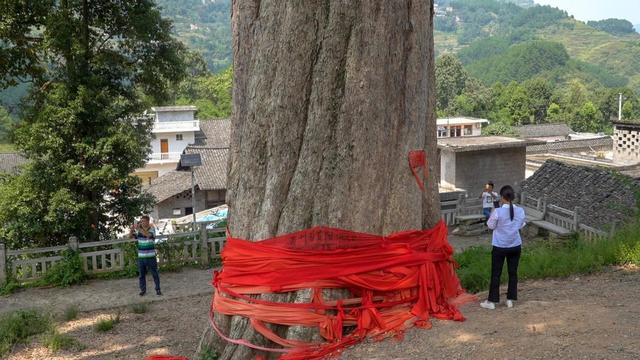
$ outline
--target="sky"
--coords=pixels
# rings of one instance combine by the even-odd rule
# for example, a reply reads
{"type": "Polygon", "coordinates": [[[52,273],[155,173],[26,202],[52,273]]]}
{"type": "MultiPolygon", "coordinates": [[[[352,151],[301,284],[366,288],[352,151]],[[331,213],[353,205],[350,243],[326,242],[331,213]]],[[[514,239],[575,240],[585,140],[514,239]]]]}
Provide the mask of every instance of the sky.
{"type": "Polygon", "coordinates": [[[595,20],[599,20],[609,18],[617,18],[629,20],[632,24],[640,24],[640,0],[549,0],[534,0],[537,4],[554,6],[566,11],[577,19],[582,21],[595,20]]]}

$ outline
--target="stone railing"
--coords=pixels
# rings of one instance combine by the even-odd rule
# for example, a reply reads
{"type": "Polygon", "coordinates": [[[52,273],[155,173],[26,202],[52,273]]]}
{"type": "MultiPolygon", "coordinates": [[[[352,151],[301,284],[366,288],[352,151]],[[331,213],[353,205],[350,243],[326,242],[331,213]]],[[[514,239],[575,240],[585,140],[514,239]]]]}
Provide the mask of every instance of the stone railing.
{"type": "MultiPolygon", "coordinates": [[[[67,245],[42,248],[23,249],[17,250],[6,249],[5,244],[0,243],[0,285],[10,278],[23,282],[28,282],[42,278],[61,259],[64,251],[70,249],[79,253],[84,271],[89,275],[121,271],[132,261],[136,261],[135,247],[136,239],[118,239],[90,242],[79,242],[77,238],[71,237],[67,245]]],[[[220,228],[212,229],[207,229],[208,222],[198,223],[196,231],[185,232],[168,235],[159,235],[156,239],[156,245],[159,267],[171,266],[178,267],[188,263],[206,266],[219,257],[225,241],[224,229],[220,228]]]]}

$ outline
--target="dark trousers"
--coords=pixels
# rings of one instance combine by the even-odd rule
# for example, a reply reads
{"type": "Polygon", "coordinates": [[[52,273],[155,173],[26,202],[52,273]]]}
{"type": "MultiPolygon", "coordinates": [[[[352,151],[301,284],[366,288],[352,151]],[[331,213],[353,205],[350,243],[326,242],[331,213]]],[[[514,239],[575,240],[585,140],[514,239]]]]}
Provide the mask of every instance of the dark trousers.
{"type": "Polygon", "coordinates": [[[518,284],[517,274],[518,266],[521,253],[521,246],[518,246],[510,248],[502,248],[494,246],[492,252],[492,268],[490,286],[488,300],[495,303],[499,302],[500,279],[505,259],[506,257],[508,273],[508,283],[507,300],[517,300],[517,282],[518,284]]]}
{"type": "Polygon", "coordinates": [[[139,280],[139,284],[141,292],[146,292],[146,278],[147,270],[151,272],[155,285],[155,290],[158,291],[160,290],[160,283],[158,271],[157,261],[155,257],[151,258],[139,258],[138,260],[139,280]]]}

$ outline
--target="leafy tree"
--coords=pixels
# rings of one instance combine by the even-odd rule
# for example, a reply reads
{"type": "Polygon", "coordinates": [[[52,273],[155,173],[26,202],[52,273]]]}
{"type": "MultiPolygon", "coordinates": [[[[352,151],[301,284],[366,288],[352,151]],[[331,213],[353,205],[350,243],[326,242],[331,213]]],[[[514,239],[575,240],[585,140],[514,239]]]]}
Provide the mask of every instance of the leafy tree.
{"type": "Polygon", "coordinates": [[[491,120],[497,120],[510,126],[527,124],[531,122],[530,100],[524,87],[514,81],[503,87],[501,86],[494,86],[495,99],[493,115],[489,116],[491,120]]]}
{"type": "Polygon", "coordinates": [[[549,106],[547,110],[547,114],[546,119],[550,122],[559,122],[562,120],[561,115],[562,115],[561,111],[561,107],[557,104],[552,102],[549,106]]]}
{"type": "Polygon", "coordinates": [[[588,132],[598,132],[601,128],[601,121],[602,115],[597,108],[592,102],[588,101],[579,109],[575,117],[571,123],[573,129],[577,131],[588,132]]]}
{"type": "Polygon", "coordinates": [[[139,117],[145,108],[141,93],[159,103],[169,98],[171,84],[183,76],[184,71],[181,59],[184,47],[171,37],[171,23],[160,16],[160,12],[152,1],[62,0],[37,2],[38,7],[27,1],[3,2],[3,24],[20,23],[19,27],[0,27],[0,34],[8,45],[7,52],[15,55],[16,63],[2,69],[4,76],[30,76],[35,82],[30,98],[30,105],[24,112],[24,123],[15,132],[16,146],[29,158],[30,162],[18,176],[5,179],[0,194],[0,237],[17,245],[51,245],[66,242],[68,236],[74,235],[84,239],[96,239],[109,236],[111,231],[128,223],[151,203],[141,192],[140,180],[130,174],[137,168],[142,166],[149,151],[151,119],[139,117]],[[41,30],[34,34],[33,28],[41,30]]]}
{"type": "Polygon", "coordinates": [[[198,107],[199,118],[204,119],[228,117],[231,113],[231,95],[233,75],[233,69],[230,67],[218,74],[207,74],[184,82],[188,83],[189,91],[183,91],[182,85],[176,104],[193,105],[198,107]]]}
{"type": "Polygon", "coordinates": [[[634,110],[633,102],[629,101],[625,102],[622,108],[622,118],[625,119],[631,120],[635,120],[635,116],[636,112],[634,110]]]}
{"type": "Polygon", "coordinates": [[[550,82],[543,78],[538,77],[525,81],[522,85],[528,98],[530,113],[534,114],[535,123],[542,123],[546,117],[548,107],[550,106],[553,88],[552,84],[550,82]]]}
{"type": "Polygon", "coordinates": [[[444,54],[437,59],[435,67],[436,77],[436,100],[438,109],[447,109],[452,101],[463,92],[469,75],[463,67],[462,63],[454,55],[448,54],[444,54]]]}

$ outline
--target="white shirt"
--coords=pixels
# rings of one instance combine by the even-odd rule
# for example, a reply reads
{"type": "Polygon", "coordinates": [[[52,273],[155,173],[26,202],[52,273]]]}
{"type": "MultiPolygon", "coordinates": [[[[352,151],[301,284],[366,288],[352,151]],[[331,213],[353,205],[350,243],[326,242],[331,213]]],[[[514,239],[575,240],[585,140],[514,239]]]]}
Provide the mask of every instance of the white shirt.
{"type": "Polygon", "coordinates": [[[484,208],[494,208],[494,206],[493,201],[498,199],[498,194],[495,192],[483,192],[481,196],[482,196],[483,209],[484,208]]]}
{"type": "Polygon", "coordinates": [[[521,237],[519,231],[525,224],[525,211],[520,207],[513,205],[514,215],[513,221],[510,218],[510,204],[503,204],[501,208],[496,208],[491,214],[487,222],[488,227],[493,230],[492,245],[497,247],[506,248],[516,247],[522,244],[521,237]]]}

